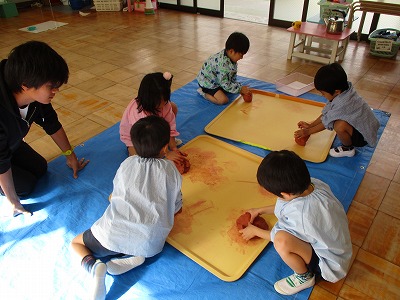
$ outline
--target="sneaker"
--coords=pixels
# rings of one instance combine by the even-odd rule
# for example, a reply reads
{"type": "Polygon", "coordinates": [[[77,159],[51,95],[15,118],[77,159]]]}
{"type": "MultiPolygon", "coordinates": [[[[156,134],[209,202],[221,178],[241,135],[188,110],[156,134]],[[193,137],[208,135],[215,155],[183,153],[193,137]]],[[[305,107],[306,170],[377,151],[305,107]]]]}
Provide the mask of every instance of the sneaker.
{"type": "Polygon", "coordinates": [[[100,260],[96,260],[96,261],[92,268],[91,273],[93,280],[92,296],[91,299],[98,300],[104,300],[106,296],[106,291],[105,278],[107,271],[107,267],[105,263],[104,263],[100,260]]]}
{"type": "Polygon", "coordinates": [[[203,88],[198,88],[197,91],[203,98],[207,100],[205,92],[201,89],[203,88]]]}
{"type": "Polygon", "coordinates": [[[353,157],[355,154],[355,148],[352,146],[348,147],[342,146],[338,146],[340,147],[332,148],[331,148],[329,152],[330,156],[335,157],[353,157]]]}
{"type": "Polygon", "coordinates": [[[183,143],[181,139],[175,138],[176,147],[177,146],[179,146],[183,143]]]}
{"type": "Polygon", "coordinates": [[[282,279],[276,282],[274,285],[275,290],[279,293],[283,295],[292,295],[315,285],[315,275],[313,275],[310,279],[306,280],[302,278],[297,274],[296,273],[292,275],[282,279]]]}
{"type": "Polygon", "coordinates": [[[122,256],[124,257],[114,258],[107,262],[107,270],[110,275],[119,275],[127,272],[138,266],[139,266],[144,263],[145,259],[143,256],[122,256]]]}

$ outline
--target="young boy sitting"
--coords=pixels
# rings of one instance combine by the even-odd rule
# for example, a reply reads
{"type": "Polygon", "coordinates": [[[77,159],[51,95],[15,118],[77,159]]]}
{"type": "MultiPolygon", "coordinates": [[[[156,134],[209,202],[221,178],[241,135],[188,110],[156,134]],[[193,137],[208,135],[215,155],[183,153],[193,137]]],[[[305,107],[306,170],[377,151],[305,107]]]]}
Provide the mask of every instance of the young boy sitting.
{"type": "Polygon", "coordinates": [[[197,80],[200,87],[197,92],[206,99],[216,104],[222,105],[227,103],[229,99],[225,93],[240,93],[243,95],[250,93],[250,89],[237,81],[237,62],[248,52],[250,45],[249,39],[242,33],[238,32],[233,32],[228,38],[225,44],[225,49],[209,57],[204,63],[197,77],[197,80]]]}
{"type": "Polygon", "coordinates": [[[301,138],[321,131],[325,129],[334,130],[342,144],[341,146],[330,149],[329,154],[334,157],[351,157],[355,155],[355,147],[362,147],[368,144],[370,147],[375,147],[377,143],[377,135],[380,124],[368,105],[357,93],[354,89],[351,83],[347,81],[347,74],[338,62],[321,67],[318,71],[314,79],[314,85],[328,101],[321,114],[317,119],[310,123],[301,120],[297,125],[301,128],[294,133],[295,138],[301,138]]]}
{"type": "Polygon", "coordinates": [[[316,275],[321,275],[326,281],[335,282],[346,276],[349,268],[352,255],[352,245],[349,232],[347,217],[342,205],[334,195],[327,184],[315,178],[311,178],[306,165],[303,160],[292,151],[284,150],[272,152],[265,157],[258,168],[257,175],[258,183],[264,188],[278,197],[275,205],[247,210],[251,215],[251,223],[257,215],[274,213],[278,220],[271,231],[261,229],[251,224],[240,231],[244,239],[248,240],[256,236],[272,241],[276,250],[285,263],[293,270],[294,274],[275,282],[274,287],[277,292],[284,295],[292,295],[315,284],[316,275]]]}
{"type": "Polygon", "coordinates": [[[105,276],[107,271],[112,275],[118,275],[126,272],[142,264],[146,257],[151,257],[161,252],[167,237],[174,223],[174,215],[182,209],[182,196],[181,192],[182,178],[173,162],[164,158],[170,138],[170,127],[167,121],[160,117],[153,115],[138,120],[131,128],[131,138],[137,154],[129,157],[123,161],[118,170],[113,181],[113,191],[110,197],[110,203],[102,217],[93,224],[91,228],[74,238],[71,244],[72,249],[80,259],[82,266],[93,276],[94,282],[92,299],[104,299],[106,295],[105,276]],[[99,259],[112,256],[111,260],[105,264],[99,259]]]}

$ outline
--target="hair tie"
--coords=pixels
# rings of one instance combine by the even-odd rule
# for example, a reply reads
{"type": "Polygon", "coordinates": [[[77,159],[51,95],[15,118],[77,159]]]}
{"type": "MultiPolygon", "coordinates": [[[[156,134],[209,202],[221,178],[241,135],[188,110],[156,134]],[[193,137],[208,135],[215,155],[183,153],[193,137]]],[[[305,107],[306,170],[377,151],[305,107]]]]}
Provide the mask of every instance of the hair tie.
{"type": "Polygon", "coordinates": [[[172,76],[173,75],[169,72],[164,72],[163,75],[164,79],[169,80],[171,80],[172,76]]]}

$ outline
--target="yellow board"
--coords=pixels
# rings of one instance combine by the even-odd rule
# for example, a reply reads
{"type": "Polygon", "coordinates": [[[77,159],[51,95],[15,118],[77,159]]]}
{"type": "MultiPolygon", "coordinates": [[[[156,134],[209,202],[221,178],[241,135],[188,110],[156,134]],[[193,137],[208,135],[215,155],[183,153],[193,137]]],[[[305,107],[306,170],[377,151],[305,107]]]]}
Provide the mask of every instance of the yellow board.
{"type": "MultiPolygon", "coordinates": [[[[213,274],[224,281],[234,281],[240,278],[269,242],[258,238],[247,241],[243,240],[236,227],[236,220],[246,209],[275,204],[276,196],[268,193],[257,184],[256,173],[262,158],[253,154],[209,136],[201,135],[190,141],[180,149],[188,154],[191,165],[189,172],[183,175],[183,207],[182,212],[175,217],[175,224],[168,238],[167,242],[213,274]]],[[[275,215],[263,216],[271,229],[276,221],[275,215]]]]}
{"type": "Polygon", "coordinates": [[[207,133],[233,140],[268,150],[291,150],[298,154],[302,159],[313,162],[318,163],[325,161],[335,136],[335,132],[327,130],[311,135],[305,147],[296,144],[294,140],[294,131],[298,130],[297,122],[302,121],[311,122],[320,116],[322,109],[325,104],[305,99],[257,90],[253,90],[253,101],[248,103],[240,96],[235,100],[204,128],[207,133]]]}

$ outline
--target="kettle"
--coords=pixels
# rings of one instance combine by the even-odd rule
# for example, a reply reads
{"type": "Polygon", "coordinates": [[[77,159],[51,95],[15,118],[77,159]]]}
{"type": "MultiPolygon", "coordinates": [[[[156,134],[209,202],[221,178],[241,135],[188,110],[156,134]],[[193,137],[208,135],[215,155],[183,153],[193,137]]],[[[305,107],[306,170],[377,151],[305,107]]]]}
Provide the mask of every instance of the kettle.
{"type": "Polygon", "coordinates": [[[337,16],[326,18],[324,20],[326,24],[326,32],[330,34],[340,34],[343,32],[344,28],[346,14],[344,11],[336,9],[332,9],[331,12],[337,12],[343,16],[342,18],[337,16]]]}

